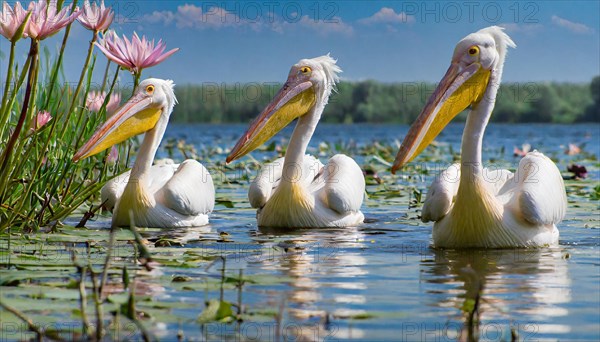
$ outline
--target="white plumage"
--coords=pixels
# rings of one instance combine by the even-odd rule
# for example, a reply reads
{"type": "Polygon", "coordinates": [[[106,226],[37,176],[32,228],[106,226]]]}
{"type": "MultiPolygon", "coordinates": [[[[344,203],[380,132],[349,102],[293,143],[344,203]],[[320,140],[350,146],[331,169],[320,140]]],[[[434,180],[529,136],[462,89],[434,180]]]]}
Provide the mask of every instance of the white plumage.
{"type": "Polygon", "coordinates": [[[513,173],[507,170],[496,170],[484,169],[484,181],[478,181],[497,205],[483,206],[476,204],[469,204],[477,199],[469,197],[457,197],[460,181],[460,164],[454,164],[438,176],[429,189],[422,211],[422,222],[435,222],[433,230],[433,239],[436,246],[445,247],[518,247],[551,246],[558,244],[559,233],[556,224],[560,222],[566,213],[566,195],[561,175],[553,162],[541,153],[535,151],[529,153],[520,161],[519,168],[513,173]],[[471,221],[463,219],[467,216],[493,216],[496,222],[474,227],[480,234],[473,234],[472,230],[465,226],[471,221]],[[452,212],[457,201],[460,206],[467,209],[452,212]]]}
{"type": "Polygon", "coordinates": [[[170,115],[176,102],[172,82],[156,79],[149,79],[140,83],[131,99],[114,115],[110,117],[107,121],[78,152],[73,159],[77,160],[90,156],[143,131],[145,135],[132,169],[110,180],[101,190],[101,196],[105,207],[113,212],[112,226],[128,226],[132,225],[148,227],[190,227],[208,224],[208,215],[214,208],[215,191],[211,176],[206,168],[197,161],[189,159],[180,164],[164,163],[151,165],[167,126],[170,115]]]}
{"type": "Polygon", "coordinates": [[[454,116],[470,105],[471,109],[463,134],[461,153],[461,163],[452,165],[435,179],[429,190],[422,211],[423,222],[435,221],[432,235],[435,246],[453,248],[477,247],[483,248],[534,247],[557,245],[559,234],[556,224],[564,218],[566,211],[566,193],[560,172],[554,163],[540,152],[530,152],[521,160],[515,173],[505,170],[491,170],[483,168],[481,152],[484,131],[491,115],[501,78],[507,48],[516,46],[502,29],[494,26],[479,31],[464,38],[456,47],[450,68],[406,137],[396,159],[393,170],[397,169],[412,159],[422,151],[454,116]]]}
{"type": "Polygon", "coordinates": [[[258,209],[257,216],[258,225],[268,227],[340,227],[353,226],[364,221],[364,216],[360,210],[363,200],[365,188],[362,171],[355,161],[347,156],[339,154],[331,158],[325,167],[318,159],[306,154],[303,160],[306,177],[297,180],[297,185],[306,191],[302,194],[307,197],[306,206],[296,202],[295,198],[291,195],[289,185],[280,186],[284,161],[283,157],[265,165],[250,186],[248,194],[252,207],[258,209]],[[267,206],[268,203],[277,192],[276,200],[267,206]],[[290,198],[289,203],[279,197],[290,198]]]}
{"type": "Polygon", "coordinates": [[[105,207],[113,213],[113,224],[120,226],[128,226],[130,221],[129,214],[123,210],[114,211],[117,203],[130,209],[134,215],[134,221],[137,226],[150,227],[196,227],[208,224],[209,220],[208,214],[213,211],[214,205],[215,191],[211,176],[203,165],[194,160],[189,159],[180,164],[153,165],[148,175],[146,186],[144,190],[153,200],[149,201],[149,205],[132,202],[128,203],[118,203],[129,181],[131,170],[124,173],[112,179],[101,189],[101,199],[105,207]]]}
{"type": "Polygon", "coordinates": [[[273,100],[250,127],[231,152],[227,160],[229,162],[246,154],[267,140],[294,119],[298,117],[298,122],[293,133],[285,156],[265,165],[251,184],[248,194],[251,206],[258,209],[257,218],[259,227],[335,227],[354,226],[363,222],[364,217],[360,210],[364,198],[365,183],[362,171],[356,162],[348,156],[339,154],[334,156],[324,166],[317,158],[304,154],[330,95],[338,79],[339,68],[331,57],[327,55],[311,59],[302,60],[292,67],[286,83],[273,100]]]}

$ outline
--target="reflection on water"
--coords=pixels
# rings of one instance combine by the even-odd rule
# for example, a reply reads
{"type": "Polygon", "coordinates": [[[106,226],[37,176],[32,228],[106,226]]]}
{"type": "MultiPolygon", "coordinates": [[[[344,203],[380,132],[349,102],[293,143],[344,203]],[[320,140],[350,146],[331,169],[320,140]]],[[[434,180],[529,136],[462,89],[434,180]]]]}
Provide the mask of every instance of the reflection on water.
{"type": "MultiPolygon", "coordinates": [[[[289,321],[300,322],[318,319],[318,329],[322,329],[318,336],[326,336],[330,319],[343,319],[365,314],[365,310],[352,308],[354,305],[366,303],[366,298],[363,292],[368,288],[362,279],[369,275],[364,268],[367,262],[366,257],[356,252],[365,247],[363,234],[354,227],[341,229],[315,229],[299,230],[290,234],[289,230],[282,232],[276,229],[263,228],[259,229],[261,239],[268,238],[263,244],[266,248],[282,249],[283,253],[274,254],[274,258],[262,258],[257,266],[265,272],[279,271],[289,279],[289,288],[283,293],[289,321]],[[322,302],[333,303],[335,310],[329,311],[322,309],[322,302]],[[277,242],[272,239],[285,233],[285,240],[277,242]]],[[[357,338],[363,337],[364,333],[359,329],[342,329],[336,326],[334,335],[338,338],[350,337],[357,338]]]]}
{"type": "MultiPolygon", "coordinates": [[[[521,340],[598,340],[600,336],[600,264],[598,203],[570,195],[568,217],[559,227],[561,248],[534,250],[434,250],[430,248],[431,226],[418,221],[418,208],[409,209],[410,190],[414,187],[425,190],[434,175],[434,161],[426,165],[433,171],[417,180],[398,178],[399,192],[375,196],[373,190],[362,208],[368,222],[358,228],[287,230],[257,229],[255,212],[247,202],[247,180],[217,189],[218,197],[234,200],[234,209],[218,205],[208,227],[162,230],[140,230],[153,246],[154,256],[163,254],[162,277],[165,290],[160,296],[197,307],[173,310],[179,322],[170,322],[167,328],[172,337],[182,328],[186,337],[198,336],[198,326],[194,320],[204,308],[206,299],[220,298],[219,286],[206,289],[198,285],[207,279],[217,284],[221,276],[221,256],[226,259],[228,276],[235,277],[241,269],[245,278],[257,280],[244,285],[243,303],[250,315],[235,332],[236,325],[220,323],[209,326],[216,340],[231,337],[235,340],[315,340],[332,339],[449,341],[467,339],[471,321],[471,331],[484,340],[511,340],[511,327],[521,340]],[[188,276],[192,281],[178,284],[170,282],[173,275],[188,276]]],[[[558,161],[561,170],[579,157],[564,157],[562,145],[570,143],[598,145],[586,132],[598,132],[598,126],[582,125],[577,126],[491,125],[486,138],[486,156],[513,166],[518,160],[508,153],[526,141],[558,161]]],[[[374,140],[392,144],[408,130],[407,126],[343,126],[319,125],[309,148],[310,153],[319,154],[318,143],[325,142],[331,146],[352,136],[358,146],[372,144],[374,140]]],[[[230,147],[231,141],[239,136],[246,126],[217,126],[171,125],[167,133],[174,137],[185,137],[200,150],[204,146],[230,147]]],[[[439,138],[458,151],[463,126],[451,124],[439,138]]],[[[596,182],[600,174],[597,164],[588,163],[589,177],[596,182]]],[[[237,302],[237,289],[225,289],[225,301],[237,302]]],[[[253,152],[258,161],[275,156],[273,151],[253,152]]],[[[108,228],[110,219],[89,223],[90,228],[108,228]]],[[[370,155],[355,155],[359,164],[371,163],[370,155]]],[[[590,183],[580,182],[570,188],[574,191],[589,191],[582,185],[590,183]]],[[[588,152],[600,159],[599,150],[587,147],[588,152]]],[[[145,282],[160,282],[157,278],[145,277],[145,282]]],[[[279,138],[288,137],[292,129],[282,132],[279,138]]],[[[438,163],[452,162],[450,154],[438,163]]],[[[123,254],[130,257],[131,247],[123,254]]],[[[212,160],[202,160],[207,166],[212,160]]]]}
{"type": "MultiPolygon", "coordinates": [[[[226,230],[217,218],[212,226],[146,233],[151,242],[166,237],[186,244],[188,248],[194,246],[211,255],[223,255],[227,260],[227,274],[236,275],[241,268],[246,276],[274,276],[277,280],[265,283],[247,284],[244,288],[244,306],[253,312],[268,311],[275,313],[273,321],[262,323],[249,320],[236,325],[219,325],[214,337],[243,337],[245,332],[256,324],[261,326],[262,337],[280,332],[280,340],[322,340],[327,338],[371,340],[375,339],[426,340],[431,337],[440,341],[469,340],[469,336],[478,336],[485,340],[509,340],[516,336],[521,340],[593,335],[593,326],[588,322],[579,323],[582,313],[573,303],[576,299],[572,259],[566,259],[568,249],[512,250],[436,250],[429,247],[429,230],[422,227],[405,227],[401,230],[390,229],[387,220],[356,228],[288,230],[249,228],[242,223],[226,230]],[[220,242],[222,229],[227,231],[229,243],[220,242]],[[573,327],[582,326],[581,332],[573,327]]],[[[166,292],[188,302],[196,296],[201,310],[205,294],[166,292]]],[[[219,278],[221,265],[219,261],[206,271],[190,269],[190,274],[207,274],[219,278]]],[[[228,300],[235,300],[236,293],[232,292],[228,300]]],[[[217,296],[219,291],[209,294],[209,298],[217,296]]],[[[588,320],[593,321],[593,312],[588,320]]]]}
{"type": "Polygon", "coordinates": [[[543,323],[560,321],[559,317],[567,316],[569,312],[564,304],[571,302],[571,282],[566,262],[560,250],[520,250],[434,250],[433,259],[424,260],[421,264],[423,281],[430,284],[425,291],[430,295],[427,305],[456,309],[456,313],[462,313],[464,327],[461,332],[461,339],[467,340],[482,333],[487,334],[484,338],[489,338],[495,335],[511,337],[508,326],[523,338],[529,335],[546,334],[567,334],[571,331],[568,325],[543,323]]]}
{"type": "Polygon", "coordinates": [[[158,237],[167,237],[173,239],[182,244],[185,244],[191,241],[198,240],[202,236],[208,234],[212,232],[212,228],[209,224],[204,226],[198,227],[172,228],[167,230],[168,231],[161,230],[161,234],[158,235],[158,237]]]}

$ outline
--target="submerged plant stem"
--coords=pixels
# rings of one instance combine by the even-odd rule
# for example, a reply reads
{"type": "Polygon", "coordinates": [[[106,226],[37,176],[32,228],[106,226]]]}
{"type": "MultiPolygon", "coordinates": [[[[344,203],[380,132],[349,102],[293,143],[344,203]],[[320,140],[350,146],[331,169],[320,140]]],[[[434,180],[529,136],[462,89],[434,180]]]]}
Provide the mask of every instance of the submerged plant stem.
{"type": "Polygon", "coordinates": [[[98,284],[96,275],[90,262],[88,256],[88,266],[90,273],[92,283],[94,303],[95,304],[96,318],[95,336],[97,341],[101,341],[103,336],[104,332],[103,312],[102,301],[98,284]]]}
{"type": "Polygon", "coordinates": [[[61,341],[65,341],[58,336],[50,335],[46,334],[44,330],[36,325],[35,323],[24,314],[18,310],[0,301],[0,307],[11,313],[27,324],[29,330],[37,334],[39,340],[42,340],[42,336],[50,340],[61,341]]]}
{"type": "Polygon", "coordinates": [[[108,271],[110,267],[111,257],[112,251],[115,241],[115,231],[116,229],[113,225],[110,230],[105,262],[103,268],[102,272],[102,276],[99,288],[99,295],[101,302],[102,300],[103,294],[107,280],[108,275],[108,271]]]}
{"type": "Polygon", "coordinates": [[[83,328],[83,335],[87,337],[90,333],[91,329],[90,323],[87,314],[87,298],[85,284],[85,279],[87,271],[87,266],[80,266],[78,268],[80,272],[80,278],[78,283],[78,287],[80,295],[80,309],[82,318],[83,328]]]}

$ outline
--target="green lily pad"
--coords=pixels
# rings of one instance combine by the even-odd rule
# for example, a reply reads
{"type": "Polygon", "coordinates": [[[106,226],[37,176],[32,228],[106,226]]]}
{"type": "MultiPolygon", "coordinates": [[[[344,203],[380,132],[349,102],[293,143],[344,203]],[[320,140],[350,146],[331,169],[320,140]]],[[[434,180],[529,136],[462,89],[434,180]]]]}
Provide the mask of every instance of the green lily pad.
{"type": "Polygon", "coordinates": [[[200,323],[221,322],[226,322],[230,321],[234,318],[231,303],[225,301],[221,301],[216,299],[210,299],[206,307],[198,317],[197,321],[200,323]]]}

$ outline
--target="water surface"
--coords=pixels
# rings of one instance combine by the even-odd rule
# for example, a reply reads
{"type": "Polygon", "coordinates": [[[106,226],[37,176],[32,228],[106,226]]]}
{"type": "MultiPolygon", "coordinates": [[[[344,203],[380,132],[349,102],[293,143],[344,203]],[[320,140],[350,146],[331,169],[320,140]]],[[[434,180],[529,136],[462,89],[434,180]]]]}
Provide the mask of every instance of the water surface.
{"type": "MultiPolygon", "coordinates": [[[[305,338],[424,340],[454,340],[460,335],[465,323],[464,311],[480,289],[481,338],[492,340],[510,340],[511,328],[523,340],[600,339],[600,222],[598,202],[575,194],[573,189],[587,188],[598,183],[599,125],[492,125],[488,127],[484,141],[484,158],[488,163],[514,169],[520,160],[512,155],[513,147],[527,143],[554,159],[565,174],[567,165],[576,161],[585,164],[593,181],[582,187],[575,181],[568,181],[569,207],[567,218],[559,226],[561,237],[559,247],[536,250],[437,250],[430,248],[431,225],[418,221],[419,208],[409,207],[410,198],[407,193],[413,188],[425,190],[438,169],[453,161],[450,155],[434,160],[415,160],[432,171],[417,177],[402,177],[397,180],[401,198],[368,198],[363,208],[367,223],[355,228],[276,231],[256,228],[255,213],[245,201],[248,182],[219,191],[237,204],[234,209],[219,207],[213,216],[210,226],[203,228],[199,239],[188,240],[185,247],[226,256],[226,271],[235,274],[242,268],[244,275],[269,276],[280,281],[246,286],[243,294],[244,305],[255,310],[274,310],[283,313],[281,334],[290,339],[302,334],[305,338]],[[586,155],[566,156],[563,151],[570,142],[585,148],[586,155]],[[227,242],[220,242],[219,232],[228,232],[227,242]]],[[[377,141],[396,145],[408,130],[406,126],[382,125],[319,125],[308,151],[318,156],[324,142],[329,146],[342,145],[353,151],[377,141]]],[[[216,145],[231,148],[246,126],[171,125],[166,137],[183,138],[200,149],[216,145]]],[[[250,338],[271,339],[276,322],[264,318],[254,322],[248,320],[240,325],[213,325],[205,328],[204,333],[222,337],[225,333],[250,338]]],[[[459,151],[463,125],[457,124],[448,127],[437,139],[443,148],[459,151]]],[[[164,295],[174,300],[204,304],[205,294],[166,287],[164,295]]],[[[218,274],[221,265],[207,269],[175,270],[193,277],[218,274]]],[[[292,131],[288,128],[273,139],[284,144],[292,131]]],[[[255,159],[272,159],[277,152],[252,153],[255,159]]],[[[354,155],[360,165],[372,163],[370,155],[354,155]]],[[[228,291],[225,297],[236,302],[237,291],[228,291]]],[[[371,184],[367,192],[379,188],[371,184]]],[[[193,327],[189,334],[198,333],[193,327]]]]}
{"type": "MultiPolygon", "coordinates": [[[[426,189],[437,172],[452,163],[460,149],[462,125],[450,125],[437,139],[438,143],[416,160],[417,168],[391,179],[388,166],[397,147],[409,127],[396,125],[319,125],[308,151],[324,161],[338,150],[350,153],[371,176],[363,209],[367,222],[355,228],[287,230],[259,229],[246,197],[249,179],[256,171],[252,167],[243,172],[221,165],[226,154],[245,129],[246,125],[173,125],[169,126],[162,147],[167,146],[169,139],[183,139],[194,146],[218,181],[217,196],[219,202],[208,226],[198,228],[167,230],[143,229],[142,233],[151,243],[151,251],[162,264],[149,274],[138,274],[138,282],[142,284],[151,301],[174,303],[167,315],[153,317],[149,322],[152,332],[161,338],[170,338],[179,332],[189,339],[278,340],[454,340],[466,336],[469,309],[477,299],[480,314],[479,335],[484,340],[510,340],[512,332],[521,340],[600,340],[600,204],[590,196],[599,179],[599,125],[489,125],[484,141],[484,158],[487,166],[515,168],[520,160],[512,156],[513,147],[527,143],[554,159],[567,178],[567,165],[579,162],[589,170],[588,180],[567,180],[569,207],[567,217],[559,226],[560,247],[534,250],[438,250],[431,248],[431,225],[419,221],[420,206],[415,200],[415,194],[426,189]],[[222,296],[225,301],[242,304],[245,319],[241,322],[200,324],[195,320],[205,308],[205,301],[222,296]],[[570,142],[582,146],[584,153],[568,157],[564,151],[570,142]],[[241,292],[234,286],[241,273],[246,280],[241,292]],[[161,239],[171,240],[171,246],[154,243],[161,239]],[[383,180],[382,184],[375,183],[373,173],[383,180]]],[[[292,131],[288,128],[273,139],[278,145],[267,151],[251,153],[260,162],[275,158],[292,131]]],[[[90,229],[109,227],[108,217],[87,224],[90,229]]],[[[159,151],[159,158],[170,156],[167,148],[159,151]]]]}

